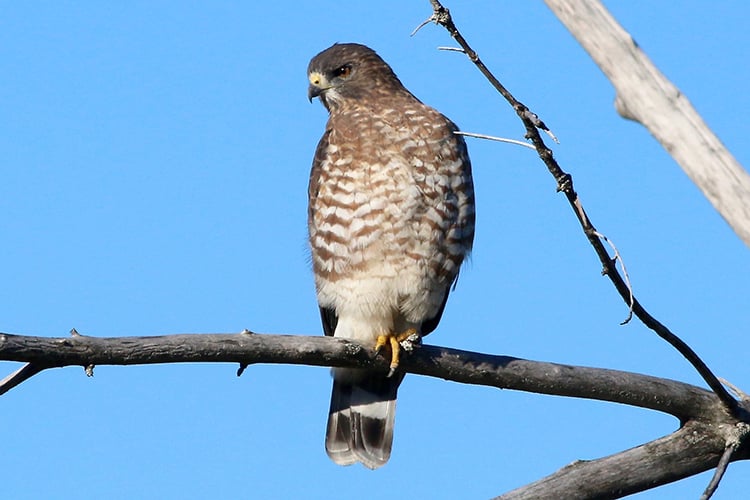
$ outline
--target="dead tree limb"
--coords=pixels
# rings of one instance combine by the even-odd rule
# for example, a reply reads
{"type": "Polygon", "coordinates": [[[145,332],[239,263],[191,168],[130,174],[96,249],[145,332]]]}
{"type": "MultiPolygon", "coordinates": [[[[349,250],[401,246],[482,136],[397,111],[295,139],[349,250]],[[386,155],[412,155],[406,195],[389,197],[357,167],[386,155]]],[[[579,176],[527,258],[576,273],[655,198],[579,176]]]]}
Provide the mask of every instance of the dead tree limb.
{"type": "MultiPolygon", "coordinates": [[[[733,442],[736,450],[730,460],[747,459],[750,455],[747,444],[738,444],[736,427],[740,424],[712,392],[676,381],[614,370],[572,366],[423,345],[416,348],[402,360],[400,367],[408,372],[469,384],[614,402],[665,412],[676,417],[682,423],[676,432],[630,450],[597,460],[577,462],[538,482],[506,494],[503,499],[548,498],[614,498],[692,475],[717,466],[729,442],[733,442]]],[[[303,336],[241,333],[237,334],[189,334],[142,337],[100,338],[80,335],[62,338],[0,334],[0,361],[16,361],[30,363],[36,373],[49,368],[68,366],[123,365],[193,362],[218,362],[237,363],[242,366],[262,363],[354,367],[388,370],[388,361],[368,348],[347,340],[321,336],[303,336]]]]}
{"type": "MultiPolygon", "coordinates": [[[[322,336],[254,334],[182,334],[158,336],[101,338],[81,335],[61,338],[39,337],[0,333],[0,360],[25,362],[37,367],[36,373],[46,369],[66,366],[127,365],[194,362],[222,362],[252,365],[262,363],[365,368],[388,370],[388,362],[372,350],[349,340],[322,336]]],[[[458,382],[547,394],[593,399],[621,403],[668,413],[683,422],[694,418],[711,419],[717,412],[729,417],[721,408],[720,401],[708,391],[675,381],[614,370],[580,367],[485,354],[433,346],[421,345],[402,361],[405,372],[441,378],[458,382]]]]}
{"type": "Polygon", "coordinates": [[[626,30],[616,21],[599,0],[545,0],[546,4],[577,40],[611,82],[616,90],[615,107],[620,116],[642,124],[675,160],[742,240],[750,247],[750,175],[742,167],[705,123],[684,94],[661,73],[626,30]]]}
{"type": "Polygon", "coordinates": [[[514,97],[486,66],[457,28],[448,10],[437,0],[430,0],[434,12],[422,26],[430,21],[446,29],[461,47],[463,52],[512,107],[522,122],[526,130],[526,136],[533,144],[539,156],[557,183],[557,190],[563,193],[578,219],[584,233],[597,255],[602,265],[602,274],[608,277],[633,314],[645,325],[676,349],[696,370],[732,413],[736,416],[744,415],[744,411],[736,400],[724,387],[716,376],[693,349],[668,328],[649,313],[635,297],[632,289],[617,269],[616,260],[611,256],[602,241],[602,233],[598,231],[584,209],[582,202],[573,186],[573,177],[562,169],[555,158],[553,152],[545,143],[538,130],[548,130],[543,121],[524,104],[514,97]]]}
{"type": "MultiPolygon", "coordinates": [[[[485,65],[455,25],[449,11],[437,0],[430,0],[433,10],[432,15],[419,28],[431,21],[445,28],[460,46],[462,51],[512,107],[526,128],[526,135],[572,207],[587,238],[602,263],[604,275],[608,276],[632,313],[690,362],[722,402],[727,412],[733,416],[733,422],[718,439],[723,445],[721,452],[713,448],[710,460],[718,470],[706,491],[708,497],[714,490],[729,461],[736,458],[736,454],[725,451],[732,446],[748,446],[747,434],[737,442],[737,427],[745,428],[750,419],[746,405],[733,398],[712,371],[690,347],[664,325],[648,313],[635,297],[629,284],[616,269],[617,259],[610,256],[602,241],[607,239],[593,226],[573,185],[572,175],[562,170],[538,130],[549,131],[543,121],[510,93],[485,65]]],[[[693,421],[683,421],[684,426],[673,435],[663,438],[674,453],[667,453],[669,460],[660,461],[664,454],[655,442],[589,463],[582,469],[579,464],[564,469],[540,481],[506,494],[501,498],[616,498],[673,481],[685,476],[675,474],[670,461],[678,459],[684,463],[706,463],[701,459],[702,451],[690,446],[676,452],[672,443],[693,421]],[[632,481],[618,480],[613,487],[609,480],[613,474],[624,480],[623,471],[628,471],[628,467],[619,461],[627,454],[640,457],[636,460],[651,465],[648,471],[639,470],[631,477],[632,481]]],[[[735,165],[710,175],[710,182],[703,182],[702,188],[739,235],[750,245],[750,203],[750,178],[732,158],[684,99],[680,102],[682,114],[676,113],[673,118],[689,122],[677,136],[666,134],[663,144],[679,163],[691,148],[682,148],[676,155],[672,141],[696,142],[702,154],[708,152],[709,156],[701,156],[696,165],[691,158],[688,164],[695,169],[687,172],[701,181],[701,162],[708,161],[711,153],[721,157],[720,165],[733,161],[735,165]],[[718,192],[728,191],[730,210],[714,195],[718,192]],[[718,190],[703,187],[720,185],[718,190]]],[[[549,3],[571,6],[601,6],[595,1],[577,0],[553,2],[549,3]]],[[[621,109],[626,109],[622,104],[631,101],[620,98],[621,109]]],[[[692,473],[702,472],[701,465],[692,473]]],[[[575,19],[580,13],[574,12],[571,17],[575,19]]],[[[646,111],[644,119],[651,119],[646,111]]],[[[647,101],[644,110],[650,109],[647,101]]]]}
{"type": "Polygon", "coordinates": [[[693,475],[715,467],[723,453],[724,436],[707,434],[706,422],[690,421],[672,434],[620,453],[591,461],[577,461],[538,481],[499,496],[496,500],[529,500],[563,498],[590,499],[614,499],[649,489],[693,475]],[[707,468],[706,463],[715,464],[707,468]],[[690,474],[685,474],[690,469],[690,474]]]}

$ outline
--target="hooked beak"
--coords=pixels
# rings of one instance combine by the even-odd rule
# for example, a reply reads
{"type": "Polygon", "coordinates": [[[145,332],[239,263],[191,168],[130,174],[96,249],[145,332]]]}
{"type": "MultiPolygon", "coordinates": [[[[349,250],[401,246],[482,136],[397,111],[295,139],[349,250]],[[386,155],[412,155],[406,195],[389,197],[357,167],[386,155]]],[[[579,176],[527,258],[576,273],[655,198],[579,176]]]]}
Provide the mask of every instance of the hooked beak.
{"type": "Polygon", "coordinates": [[[311,71],[308,76],[309,83],[308,90],[308,100],[312,103],[312,99],[321,96],[330,86],[329,82],[324,75],[317,71],[311,71]]]}
{"type": "Polygon", "coordinates": [[[307,93],[308,99],[311,103],[313,98],[319,97],[323,91],[324,90],[319,87],[311,83],[308,87],[308,91],[307,93]]]}

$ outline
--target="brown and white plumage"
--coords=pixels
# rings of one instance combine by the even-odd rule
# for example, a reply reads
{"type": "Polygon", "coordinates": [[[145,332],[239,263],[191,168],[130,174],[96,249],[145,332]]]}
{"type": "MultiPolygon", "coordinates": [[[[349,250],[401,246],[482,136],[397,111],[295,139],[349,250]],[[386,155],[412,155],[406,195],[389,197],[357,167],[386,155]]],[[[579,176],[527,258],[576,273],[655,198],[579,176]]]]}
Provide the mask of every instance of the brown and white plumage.
{"type": "MultiPolygon", "coordinates": [[[[360,44],[336,44],[312,58],[308,70],[310,99],[318,96],[330,114],[324,134],[317,147],[310,176],[308,226],[317,295],[325,334],[356,340],[372,346],[381,335],[394,336],[413,329],[422,337],[434,330],[440,319],[451,287],[465,258],[470,253],[474,232],[474,198],[470,164],[465,143],[453,123],[437,111],[421,103],[401,83],[391,69],[372,49],[360,44]]],[[[373,469],[387,463],[391,450],[397,389],[404,376],[400,371],[389,377],[387,372],[351,369],[335,369],[325,449],[333,461],[344,466],[358,461],[373,469]]]]}

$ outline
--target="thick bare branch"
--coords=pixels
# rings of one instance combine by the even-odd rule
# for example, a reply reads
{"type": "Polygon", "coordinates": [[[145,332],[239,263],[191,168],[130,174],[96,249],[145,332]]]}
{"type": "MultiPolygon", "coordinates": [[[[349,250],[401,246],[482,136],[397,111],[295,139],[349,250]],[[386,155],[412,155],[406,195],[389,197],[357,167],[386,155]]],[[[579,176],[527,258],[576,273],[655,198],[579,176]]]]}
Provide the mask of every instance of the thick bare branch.
{"type": "Polygon", "coordinates": [[[592,461],[577,461],[538,481],[500,496],[496,500],[529,500],[569,498],[583,499],[614,499],[652,488],[696,474],[715,467],[723,454],[724,438],[705,423],[692,420],[674,433],[670,435],[620,453],[592,461]]]}
{"type": "MultiPolygon", "coordinates": [[[[194,362],[230,362],[244,365],[267,363],[346,367],[368,367],[388,370],[387,360],[372,350],[347,340],[322,336],[242,334],[185,334],[158,336],[101,338],[85,336],[56,338],[0,334],[0,360],[25,362],[42,367],[117,365],[194,362]]],[[[676,381],[614,370],[573,366],[478,353],[433,346],[422,345],[404,358],[400,366],[407,372],[446,379],[458,382],[540,393],[610,401],[661,411],[673,415],[682,421],[696,418],[711,419],[723,412],[718,399],[708,391],[676,381]]]]}
{"type": "Polygon", "coordinates": [[[618,113],[625,118],[639,122],[646,128],[677,162],[742,240],[750,247],[750,176],[742,167],[705,123],[684,94],[661,73],[631,37],[598,0],[544,0],[548,6],[589,54],[613,85],[617,93],[615,103],[618,113]]]}
{"type": "MultiPolygon", "coordinates": [[[[688,476],[715,466],[723,452],[731,434],[726,431],[737,423],[713,393],[684,383],[643,375],[612,370],[572,366],[423,345],[418,347],[402,359],[400,367],[405,371],[470,384],[616,402],[665,412],[675,416],[687,424],[674,434],[625,452],[598,460],[576,463],[541,481],[510,493],[505,498],[611,498],[610,492],[633,492],[688,476]],[[591,477],[596,477],[601,487],[595,487],[591,477]],[[539,491],[555,493],[539,497],[539,491]],[[591,492],[588,497],[579,495],[581,491],[591,492]]],[[[259,363],[302,364],[319,366],[368,367],[388,371],[388,361],[368,348],[346,340],[320,336],[302,336],[240,333],[236,334],[187,334],[144,337],[101,338],[85,336],[55,338],[0,334],[0,360],[26,362],[37,368],[49,368],[66,366],[123,365],[190,362],[231,362],[244,366],[259,363]]],[[[747,450],[740,448],[732,459],[747,458],[747,450]]]]}

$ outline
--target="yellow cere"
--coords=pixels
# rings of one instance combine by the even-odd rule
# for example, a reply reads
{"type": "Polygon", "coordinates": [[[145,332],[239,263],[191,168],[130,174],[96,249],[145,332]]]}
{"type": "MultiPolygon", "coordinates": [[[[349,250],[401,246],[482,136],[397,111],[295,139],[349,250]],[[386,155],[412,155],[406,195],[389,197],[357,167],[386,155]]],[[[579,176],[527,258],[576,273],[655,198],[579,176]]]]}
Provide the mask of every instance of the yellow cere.
{"type": "Polygon", "coordinates": [[[311,72],[309,75],[309,80],[311,84],[318,86],[320,85],[322,79],[323,79],[322,75],[318,72],[311,72]]]}

